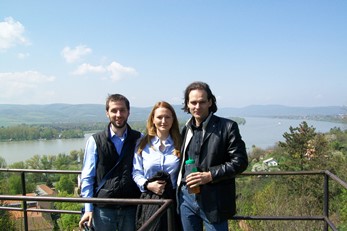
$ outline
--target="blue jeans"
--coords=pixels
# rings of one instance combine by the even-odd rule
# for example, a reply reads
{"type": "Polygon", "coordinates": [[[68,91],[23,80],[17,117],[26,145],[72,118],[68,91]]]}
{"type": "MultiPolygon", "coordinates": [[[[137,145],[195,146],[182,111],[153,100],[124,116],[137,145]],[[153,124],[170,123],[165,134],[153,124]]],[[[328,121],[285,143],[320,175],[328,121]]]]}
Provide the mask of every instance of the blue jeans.
{"type": "Polygon", "coordinates": [[[207,218],[204,212],[197,203],[195,194],[189,194],[186,186],[183,184],[179,193],[179,207],[181,220],[182,222],[183,230],[188,231],[203,231],[203,225],[206,231],[228,231],[228,220],[218,223],[210,223],[207,218]]]}
{"type": "Polygon", "coordinates": [[[93,213],[93,226],[96,231],[135,231],[136,206],[130,206],[115,208],[109,208],[99,207],[95,206],[93,213]]]}

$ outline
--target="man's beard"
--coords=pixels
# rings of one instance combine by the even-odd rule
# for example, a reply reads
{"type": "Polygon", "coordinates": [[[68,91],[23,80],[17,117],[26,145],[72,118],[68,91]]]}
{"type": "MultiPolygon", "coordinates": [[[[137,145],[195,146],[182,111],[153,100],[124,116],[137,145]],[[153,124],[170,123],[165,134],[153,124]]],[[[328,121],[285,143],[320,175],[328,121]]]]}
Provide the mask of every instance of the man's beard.
{"type": "Polygon", "coordinates": [[[112,124],[115,128],[120,129],[125,127],[127,123],[127,120],[126,120],[121,124],[117,124],[117,122],[115,121],[111,121],[112,124]]]}

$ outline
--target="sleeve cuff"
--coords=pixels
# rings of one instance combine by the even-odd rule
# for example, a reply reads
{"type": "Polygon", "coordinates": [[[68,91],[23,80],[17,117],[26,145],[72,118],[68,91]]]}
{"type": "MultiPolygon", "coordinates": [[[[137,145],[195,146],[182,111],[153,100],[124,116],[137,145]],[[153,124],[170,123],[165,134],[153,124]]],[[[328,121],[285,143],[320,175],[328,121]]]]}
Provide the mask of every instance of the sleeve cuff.
{"type": "Polygon", "coordinates": [[[92,212],[93,210],[93,204],[89,203],[85,203],[85,211],[88,212],[92,212]]]}
{"type": "Polygon", "coordinates": [[[146,192],[148,190],[147,187],[148,183],[150,182],[146,181],[143,186],[143,188],[146,192]]]}

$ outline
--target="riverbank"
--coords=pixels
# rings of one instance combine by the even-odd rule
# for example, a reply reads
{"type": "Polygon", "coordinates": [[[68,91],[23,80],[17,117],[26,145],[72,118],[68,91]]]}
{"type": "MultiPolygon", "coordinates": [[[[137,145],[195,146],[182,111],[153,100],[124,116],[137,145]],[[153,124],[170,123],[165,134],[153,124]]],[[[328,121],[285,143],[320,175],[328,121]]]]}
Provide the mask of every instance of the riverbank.
{"type": "MultiPolygon", "coordinates": [[[[11,164],[15,162],[24,161],[29,159],[35,155],[56,155],[60,153],[68,154],[73,150],[79,150],[84,149],[86,141],[92,133],[87,133],[84,138],[70,139],[45,140],[31,141],[22,141],[0,142],[0,156],[4,158],[7,164],[11,164]]],[[[289,131],[289,126],[296,127],[304,120],[298,120],[279,118],[270,118],[246,117],[246,124],[239,126],[241,135],[245,142],[247,147],[247,150],[250,151],[253,145],[257,147],[265,149],[274,146],[279,141],[283,141],[283,134],[289,131]]],[[[347,124],[336,123],[321,121],[307,121],[308,125],[315,127],[317,132],[325,133],[326,132],[333,128],[338,127],[343,130],[347,130],[347,124]]]]}

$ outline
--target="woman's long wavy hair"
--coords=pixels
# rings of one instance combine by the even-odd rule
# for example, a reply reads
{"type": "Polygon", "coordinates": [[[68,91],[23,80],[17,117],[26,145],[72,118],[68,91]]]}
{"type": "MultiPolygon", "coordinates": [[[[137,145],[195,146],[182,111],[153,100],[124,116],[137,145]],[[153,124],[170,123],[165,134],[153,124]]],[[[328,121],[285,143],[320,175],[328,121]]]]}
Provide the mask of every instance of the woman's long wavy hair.
{"type": "Polygon", "coordinates": [[[141,154],[144,148],[147,144],[150,144],[152,138],[156,136],[157,132],[157,130],[153,123],[155,110],[159,108],[165,108],[170,110],[172,114],[173,118],[173,123],[169,133],[173,140],[174,144],[174,155],[180,157],[181,139],[179,128],[179,123],[174,109],[168,102],[164,101],[160,101],[155,104],[150,113],[147,122],[146,129],[146,133],[142,139],[140,140],[137,151],[137,154],[141,154]]]}

